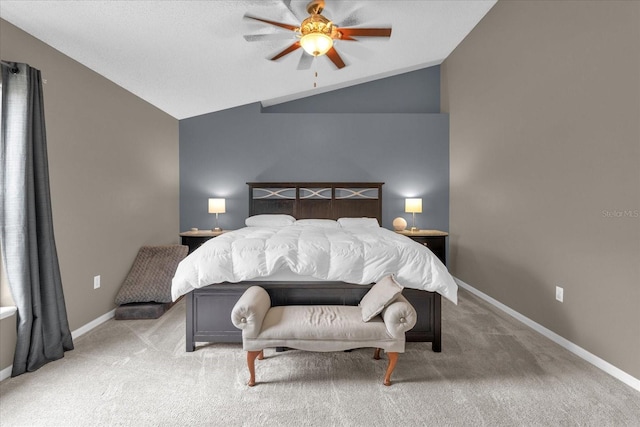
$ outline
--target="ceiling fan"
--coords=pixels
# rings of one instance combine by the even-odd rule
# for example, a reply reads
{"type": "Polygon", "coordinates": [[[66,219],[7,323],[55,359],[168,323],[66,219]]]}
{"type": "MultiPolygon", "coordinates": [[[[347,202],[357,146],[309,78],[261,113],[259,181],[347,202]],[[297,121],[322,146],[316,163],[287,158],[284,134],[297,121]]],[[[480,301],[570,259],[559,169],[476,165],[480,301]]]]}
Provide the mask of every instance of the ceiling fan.
{"type": "MultiPolygon", "coordinates": [[[[308,55],[303,54],[299,68],[306,68],[303,63],[308,64],[314,57],[326,55],[338,69],[345,67],[345,63],[336,50],[334,44],[335,40],[352,41],[358,41],[357,37],[391,37],[391,28],[370,28],[338,27],[330,20],[321,14],[325,6],[325,0],[313,0],[305,7],[309,16],[302,21],[300,25],[293,25],[274,21],[245,14],[244,18],[255,20],[289,30],[294,32],[297,40],[289,46],[269,59],[274,61],[302,47],[308,55]]],[[[279,34],[266,34],[264,35],[249,35],[244,37],[248,41],[254,41],[267,39],[279,34]]],[[[289,10],[293,13],[289,1],[283,1],[289,10]]]]}

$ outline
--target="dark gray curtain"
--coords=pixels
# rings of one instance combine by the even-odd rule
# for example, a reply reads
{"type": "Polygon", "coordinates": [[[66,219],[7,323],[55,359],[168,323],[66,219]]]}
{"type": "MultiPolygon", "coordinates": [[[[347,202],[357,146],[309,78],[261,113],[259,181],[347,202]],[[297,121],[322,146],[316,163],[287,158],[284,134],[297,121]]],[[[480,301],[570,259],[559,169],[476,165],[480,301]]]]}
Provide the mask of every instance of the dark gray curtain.
{"type": "Polygon", "coordinates": [[[69,328],[54,237],[50,196],[42,85],[40,71],[25,64],[2,62],[1,144],[0,157],[0,187],[2,194],[0,201],[0,242],[10,290],[17,308],[17,342],[13,364],[12,376],[35,370],[49,362],[63,357],[65,351],[74,349],[69,328]]]}

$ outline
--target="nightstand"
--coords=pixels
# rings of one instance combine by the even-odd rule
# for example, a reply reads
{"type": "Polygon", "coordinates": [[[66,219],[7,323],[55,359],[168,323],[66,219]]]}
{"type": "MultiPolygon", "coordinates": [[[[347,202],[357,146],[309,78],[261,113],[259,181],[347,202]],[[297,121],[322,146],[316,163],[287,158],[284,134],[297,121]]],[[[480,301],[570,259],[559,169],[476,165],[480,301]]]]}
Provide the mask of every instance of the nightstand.
{"type": "Polygon", "coordinates": [[[415,231],[405,230],[400,231],[394,231],[397,233],[408,237],[417,242],[426,246],[446,265],[446,238],[449,233],[437,230],[419,230],[415,231]]]}
{"type": "Polygon", "coordinates": [[[189,247],[189,254],[199,247],[205,242],[210,239],[219,236],[229,230],[216,231],[208,230],[198,230],[194,231],[180,232],[181,240],[181,244],[189,247]]]}

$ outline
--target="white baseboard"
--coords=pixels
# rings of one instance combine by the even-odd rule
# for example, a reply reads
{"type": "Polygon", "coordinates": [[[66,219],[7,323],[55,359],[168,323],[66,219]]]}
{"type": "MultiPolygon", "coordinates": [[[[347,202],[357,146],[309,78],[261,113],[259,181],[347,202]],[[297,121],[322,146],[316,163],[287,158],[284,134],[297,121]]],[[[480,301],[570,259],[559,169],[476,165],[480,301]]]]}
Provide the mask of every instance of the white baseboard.
{"type": "Polygon", "coordinates": [[[11,375],[12,369],[12,365],[11,365],[6,368],[0,371],[0,381],[2,381],[10,377],[11,375]]]}
{"type": "Polygon", "coordinates": [[[462,288],[470,292],[523,323],[578,356],[638,391],[640,391],[640,380],[625,372],[604,360],[539,324],[468,284],[457,278],[455,278],[458,285],[462,288]]]}
{"type": "MultiPolygon", "coordinates": [[[[115,308],[113,310],[99,317],[79,328],[71,332],[72,339],[75,339],[85,334],[91,330],[115,316],[115,308]]],[[[11,376],[12,368],[12,364],[10,366],[0,371],[0,381],[3,381],[11,376]]]]}
{"type": "Polygon", "coordinates": [[[115,308],[109,312],[99,317],[79,328],[73,331],[72,332],[72,338],[75,339],[81,336],[103,323],[115,316],[115,308]]]}

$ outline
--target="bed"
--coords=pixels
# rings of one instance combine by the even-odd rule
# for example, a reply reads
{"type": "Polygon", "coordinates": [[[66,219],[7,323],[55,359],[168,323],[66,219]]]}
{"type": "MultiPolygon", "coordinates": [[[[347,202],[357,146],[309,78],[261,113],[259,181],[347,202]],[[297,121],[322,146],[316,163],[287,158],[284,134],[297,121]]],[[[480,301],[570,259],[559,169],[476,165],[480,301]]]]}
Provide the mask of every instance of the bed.
{"type": "MultiPolygon", "coordinates": [[[[196,343],[242,342],[241,332],[231,323],[231,310],[244,291],[251,286],[258,285],[268,291],[274,305],[316,305],[329,304],[356,305],[372,285],[371,275],[363,275],[365,283],[355,283],[339,280],[320,280],[310,275],[300,275],[293,271],[275,272],[241,281],[220,279],[220,275],[213,274],[210,284],[200,271],[197,275],[201,283],[194,288],[187,286],[184,273],[194,262],[194,256],[207,260],[204,250],[216,250],[204,246],[212,244],[208,242],[183,260],[173,280],[174,299],[186,293],[186,352],[195,351],[196,343]]],[[[285,216],[289,215],[298,220],[313,219],[374,218],[382,224],[382,183],[376,182],[249,182],[249,217],[259,217],[268,214],[285,216]]],[[[441,293],[454,301],[456,288],[452,278],[444,293],[405,287],[403,294],[417,310],[418,318],[415,327],[406,334],[407,341],[430,342],[434,352],[441,352],[441,293]]],[[[376,233],[387,233],[391,239],[403,239],[424,251],[428,249],[388,230],[380,229],[376,233]]],[[[249,237],[254,237],[247,228],[225,234],[225,238],[234,239],[236,234],[249,233],[249,237]]],[[[440,264],[446,275],[450,278],[445,266],[440,264]]],[[[214,243],[222,245],[221,241],[214,243]]]]}

